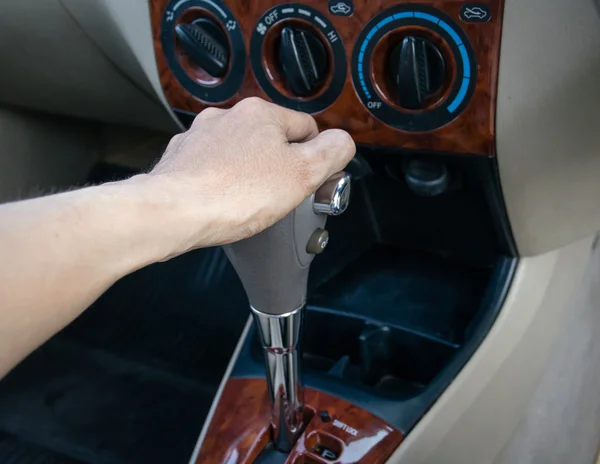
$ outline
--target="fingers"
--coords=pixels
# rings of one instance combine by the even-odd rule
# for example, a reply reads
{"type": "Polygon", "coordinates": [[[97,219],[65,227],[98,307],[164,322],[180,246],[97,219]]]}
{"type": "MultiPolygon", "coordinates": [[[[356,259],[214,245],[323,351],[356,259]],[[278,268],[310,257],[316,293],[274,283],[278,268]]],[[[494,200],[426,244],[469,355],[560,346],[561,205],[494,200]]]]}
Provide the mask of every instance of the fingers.
{"type": "Polygon", "coordinates": [[[301,142],[313,139],[318,135],[318,127],[313,117],[305,113],[302,113],[273,104],[256,97],[250,97],[239,102],[230,110],[211,107],[206,109],[199,114],[196,118],[193,125],[197,125],[204,121],[217,118],[226,114],[232,111],[232,114],[240,114],[243,119],[255,121],[265,118],[274,119],[281,129],[288,142],[301,142]]]}
{"type": "Polygon", "coordinates": [[[314,139],[319,133],[317,124],[313,117],[305,113],[299,112],[272,104],[270,104],[287,138],[288,142],[302,142],[314,139]]]}
{"type": "Polygon", "coordinates": [[[318,135],[318,127],[313,117],[307,114],[284,108],[256,97],[252,97],[241,101],[233,107],[233,111],[245,118],[252,120],[264,120],[264,118],[274,119],[279,125],[288,142],[300,142],[312,139],[318,135]]]}
{"type": "MultiPolygon", "coordinates": [[[[257,126],[277,127],[291,144],[289,148],[296,156],[297,166],[296,170],[307,193],[311,193],[321,185],[332,175],[341,170],[350,162],[356,151],[355,144],[347,132],[340,130],[328,130],[319,134],[317,124],[312,116],[275,105],[256,97],[251,97],[241,101],[229,110],[214,108],[208,108],[198,115],[193,124],[197,128],[202,127],[206,133],[206,127],[202,125],[207,121],[220,120],[220,124],[233,127],[252,127],[255,132],[257,126]]],[[[220,129],[214,126],[212,130],[220,129]]],[[[260,140],[264,143],[270,141],[260,140]]]]}
{"type": "Polygon", "coordinates": [[[342,130],[335,129],[325,131],[321,133],[313,139],[306,142],[293,145],[297,155],[301,159],[301,163],[308,171],[307,175],[309,179],[310,187],[315,189],[322,185],[330,176],[344,169],[355,155],[356,151],[356,147],[354,142],[348,133],[342,130]]]}

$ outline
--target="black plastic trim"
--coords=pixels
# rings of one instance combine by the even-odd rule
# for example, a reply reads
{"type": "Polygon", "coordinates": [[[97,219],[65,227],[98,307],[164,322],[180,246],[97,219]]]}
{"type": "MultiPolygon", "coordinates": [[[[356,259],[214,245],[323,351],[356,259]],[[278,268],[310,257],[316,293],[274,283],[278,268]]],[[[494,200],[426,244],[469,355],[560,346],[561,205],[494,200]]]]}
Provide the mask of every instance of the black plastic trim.
{"type": "Polygon", "coordinates": [[[485,184],[487,197],[492,215],[500,242],[504,249],[504,253],[508,256],[515,257],[519,256],[517,247],[512,230],[507,212],[501,185],[499,170],[497,162],[497,156],[490,159],[490,167],[489,171],[490,181],[485,184]]]}

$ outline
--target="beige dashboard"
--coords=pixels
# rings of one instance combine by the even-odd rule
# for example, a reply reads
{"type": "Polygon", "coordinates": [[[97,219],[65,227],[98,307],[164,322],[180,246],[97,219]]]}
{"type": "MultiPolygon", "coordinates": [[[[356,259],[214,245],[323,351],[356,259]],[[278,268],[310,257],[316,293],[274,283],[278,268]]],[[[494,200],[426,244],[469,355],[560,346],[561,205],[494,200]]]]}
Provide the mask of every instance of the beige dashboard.
{"type": "Polygon", "coordinates": [[[133,125],[174,132],[177,127],[163,104],[154,60],[147,3],[143,1],[115,1],[77,0],[73,1],[43,0],[24,2],[17,0],[5,0],[0,6],[0,58],[3,66],[0,75],[0,99],[2,103],[26,108],[126,125],[133,125]]]}

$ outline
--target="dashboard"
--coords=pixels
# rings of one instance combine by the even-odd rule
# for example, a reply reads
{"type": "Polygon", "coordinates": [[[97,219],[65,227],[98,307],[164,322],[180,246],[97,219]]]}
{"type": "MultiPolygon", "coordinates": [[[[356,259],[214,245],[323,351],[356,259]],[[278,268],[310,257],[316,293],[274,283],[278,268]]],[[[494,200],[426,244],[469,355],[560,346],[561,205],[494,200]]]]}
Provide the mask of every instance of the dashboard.
{"type": "MultiPolygon", "coordinates": [[[[597,127],[600,93],[600,13],[597,2],[586,0],[483,0],[477,3],[463,0],[396,1],[358,0],[341,2],[352,6],[351,14],[346,16],[334,0],[300,0],[304,11],[319,11],[318,18],[333,26],[345,51],[346,69],[342,91],[328,107],[312,113],[322,129],[337,127],[347,129],[361,146],[387,147],[393,156],[434,153],[448,159],[494,157],[510,223],[520,254],[526,257],[547,252],[600,229],[600,203],[595,200],[600,194],[600,141],[597,127]],[[359,77],[353,56],[360,37],[370,34],[367,28],[384,20],[384,11],[394,11],[388,27],[395,26],[409,7],[419,8],[422,14],[434,14],[468,40],[464,50],[473,49],[474,87],[444,126],[415,132],[396,127],[363,103],[355,81],[359,77]]],[[[132,126],[174,134],[206,106],[230,107],[243,97],[255,95],[271,100],[253,73],[252,37],[262,15],[276,7],[278,16],[285,5],[272,0],[227,0],[172,2],[165,0],[12,0],[1,2],[0,54],[4,70],[0,76],[0,104],[126,128],[132,126]],[[210,102],[202,93],[220,84],[208,81],[197,64],[185,71],[193,79],[201,79],[199,88],[187,91],[183,78],[169,65],[162,41],[170,29],[178,62],[186,67],[185,54],[175,30],[178,23],[192,21],[213,16],[229,47],[228,21],[234,20],[245,49],[242,81],[232,97],[210,102]],[[174,12],[169,26],[163,28],[169,10],[174,12]],[[227,22],[214,4],[231,15],[227,22]]],[[[375,106],[389,91],[393,101],[405,105],[406,93],[399,94],[393,78],[383,83],[371,77],[373,68],[363,55],[363,78],[375,106]]],[[[431,40],[443,55],[454,47],[447,35],[441,35],[433,22],[413,15],[411,21],[424,20],[407,35],[431,40]]],[[[365,52],[386,50],[377,30],[369,41],[365,52]]],[[[280,73],[271,75],[273,87],[289,93],[288,84],[280,73]]],[[[285,18],[277,17],[264,24],[271,39],[285,18]]],[[[311,94],[290,98],[295,104],[320,97],[311,94]]],[[[444,62],[445,72],[454,73],[454,55],[444,62]]],[[[395,61],[371,56],[379,66],[388,67],[395,61]]],[[[271,57],[280,57],[276,39],[270,46],[271,57]]],[[[308,23],[289,21],[287,26],[312,28],[308,23]]],[[[450,102],[448,93],[433,104],[450,102]]],[[[317,28],[316,33],[329,52],[330,48],[317,28]]],[[[397,34],[392,43],[404,42],[405,36],[397,34]]],[[[324,83],[316,78],[318,92],[324,83]]],[[[405,113],[429,111],[404,109],[405,113]]],[[[416,80],[409,75],[414,91],[416,80]]]]}
{"type": "Polygon", "coordinates": [[[348,131],[358,143],[416,151],[491,156],[495,155],[494,125],[503,3],[499,0],[471,3],[460,0],[440,0],[429,2],[378,0],[305,0],[301,2],[279,3],[272,0],[238,1],[208,0],[150,0],[154,44],[161,84],[168,104],[183,123],[208,106],[229,107],[245,97],[258,96],[286,107],[313,114],[321,129],[342,128],[348,131]]]}

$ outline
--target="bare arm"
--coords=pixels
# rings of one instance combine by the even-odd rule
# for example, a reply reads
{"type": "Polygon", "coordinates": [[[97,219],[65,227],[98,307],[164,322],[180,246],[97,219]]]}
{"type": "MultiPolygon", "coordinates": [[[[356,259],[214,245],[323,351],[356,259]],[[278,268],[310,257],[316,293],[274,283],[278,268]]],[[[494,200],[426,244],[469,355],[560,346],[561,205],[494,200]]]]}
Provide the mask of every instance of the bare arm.
{"type": "Polygon", "coordinates": [[[190,130],[173,138],[161,160],[151,173],[137,176],[128,180],[32,200],[0,205],[0,378],[34,349],[74,319],[118,279],[150,263],[165,260],[196,248],[232,242],[253,234],[273,224],[298,205],[330,176],[344,167],[354,154],[354,145],[348,135],[341,131],[328,131],[318,134],[314,120],[309,116],[280,108],[257,99],[247,99],[230,110],[208,110],[199,115],[190,130]]]}

